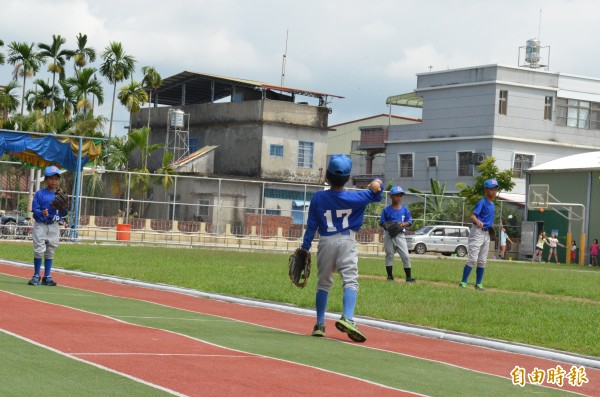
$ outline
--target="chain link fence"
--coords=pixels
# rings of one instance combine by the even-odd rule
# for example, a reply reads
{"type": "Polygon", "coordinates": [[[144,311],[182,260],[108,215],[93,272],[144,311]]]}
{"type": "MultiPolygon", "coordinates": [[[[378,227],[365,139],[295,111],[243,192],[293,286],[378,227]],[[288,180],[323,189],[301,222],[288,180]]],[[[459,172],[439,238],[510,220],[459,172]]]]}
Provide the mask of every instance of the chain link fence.
{"type": "MultiPolygon", "coordinates": [[[[112,171],[97,168],[85,168],[82,177],[79,206],[72,205],[79,213],[70,212],[67,222],[78,219],[76,230],[67,223],[62,234],[66,242],[80,239],[98,241],[118,241],[196,245],[269,246],[275,248],[292,249],[298,246],[304,233],[310,201],[315,193],[328,187],[319,185],[179,175],[144,174],[134,172],[112,171]]],[[[414,220],[411,232],[428,225],[470,225],[471,208],[467,208],[464,198],[450,195],[408,194],[403,197],[403,203],[409,207],[414,220]]],[[[29,195],[29,170],[18,163],[0,162],[1,175],[0,182],[0,213],[25,215],[30,214],[27,204],[29,195]]],[[[366,211],[363,226],[356,236],[358,242],[380,252],[383,236],[379,221],[382,209],[392,202],[385,191],[384,198],[380,203],[369,204],[366,211]]],[[[500,201],[496,205],[496,224],[502,219],[513,241],[520,235],[520,225],[523,218],[523,211],[511,204],[500,201]]],[[[29,224],[18,224],[12,229],[2,228],[2,237],[27,236],[29,224]]],[[[75,196],[73,189],[75,174],[67,173],[62,175],[61,186],[75,196]]]]}

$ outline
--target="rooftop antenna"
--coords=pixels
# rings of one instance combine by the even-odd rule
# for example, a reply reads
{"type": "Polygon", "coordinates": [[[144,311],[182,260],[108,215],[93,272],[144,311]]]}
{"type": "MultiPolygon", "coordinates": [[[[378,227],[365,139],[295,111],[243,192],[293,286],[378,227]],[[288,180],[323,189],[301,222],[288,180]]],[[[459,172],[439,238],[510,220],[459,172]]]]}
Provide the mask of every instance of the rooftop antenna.
{"type": "Polygon", "coordinates": [[[540,39],[541,31],[542,10],[540,7],[540,15],[538,29],[538,37],[527,40],[526,46],[519,46],[518,62],[518,66],[534,69],[540,69],[549,70],[550,46],[542,47],[540,39]],[[521,59],[521,49],[524,49],[525,55],[524,59],[525,63],[521,65],[520,57],[521,59]],[[542,50],[545,50],[547,64],[543,64],[542,50]]]}
{"type": "Polygon", "coordinates": [[[286,32],[285,53],[284,51],[282,62],[281,82],[281,86],[284,86],[285,76],[286,60],[287,56],[288,38],[289,33],[289,29],[287,29],[286,32]]]}
{"type": "Polygon", "coordinates": [[[541,40],[541,29],[542,13],[542,8],[540,8],[540,13],[538,29],[538,37],[537,35],[538,40],[541,40]]]}

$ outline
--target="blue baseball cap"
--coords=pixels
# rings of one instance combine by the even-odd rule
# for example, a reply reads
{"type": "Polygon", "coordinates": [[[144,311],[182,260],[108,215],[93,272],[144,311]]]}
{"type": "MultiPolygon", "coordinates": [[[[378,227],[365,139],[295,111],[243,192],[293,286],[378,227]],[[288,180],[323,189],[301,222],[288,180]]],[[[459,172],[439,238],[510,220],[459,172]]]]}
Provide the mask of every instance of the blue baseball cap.
{"type": "Polygon", "coordinates": [[[489,179],[484,182],[484,188],[496,188],[499,186],[497,181],[494,177],[493,179],[489,179]]]}
{"type": "Polygon", "coordinates": [[[395,186],[391,188],[389,192],[390,195],[403,194],[404,196],[405,192],[401,187],[402,186],[395,186]]]}
{"type": "Polygon", "coordinates": [[[327,172],[337,175],[342,176],[350,176],[352,165],[352,160],[345,155],[341,154],[337,154],[332,157],[327,168],[327,172]]]}
{"type": "Polygon", "coordinates": [[[55,175],[56,175],[60,176],[60,171],[58,167],[54,166],[49,166],[45,168],[44,175],[45,177],[49,177],[55,175]]]}

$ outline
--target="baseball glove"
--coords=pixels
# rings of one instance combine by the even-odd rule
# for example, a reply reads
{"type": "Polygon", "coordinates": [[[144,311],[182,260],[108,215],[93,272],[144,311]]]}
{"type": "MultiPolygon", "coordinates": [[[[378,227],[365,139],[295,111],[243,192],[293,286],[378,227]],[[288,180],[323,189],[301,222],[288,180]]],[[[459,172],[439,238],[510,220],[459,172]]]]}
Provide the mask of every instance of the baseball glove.
{"type": "Polygon", "coordinates": [[[386,230],[390,236],[391,238],[395,238],[397,235],[401,233],[403,229],[400,225],[400,223],[396,222],[388,221],[390,222],[385,222],[383,225],[384,230],[386,230]]]}
{"type": "Polygon", "coordinates": [[[69,208],[69,203],[70,205],[69,198],[67,194],[67,193],[60,189],[57,189],[54,199],[51,201],[50,206],[55,209],[59,211],[67,211],[69,208]]]}
{"type": "Polygon", "coordinates": [[[310,273],[311,267],[311,256],[310,252],[302,248],[297,248],[291,256],[290,256],[288,264],[289,268],[289,276],[292,283],[300,288],[304,288],[307,284],[310,273]]]}

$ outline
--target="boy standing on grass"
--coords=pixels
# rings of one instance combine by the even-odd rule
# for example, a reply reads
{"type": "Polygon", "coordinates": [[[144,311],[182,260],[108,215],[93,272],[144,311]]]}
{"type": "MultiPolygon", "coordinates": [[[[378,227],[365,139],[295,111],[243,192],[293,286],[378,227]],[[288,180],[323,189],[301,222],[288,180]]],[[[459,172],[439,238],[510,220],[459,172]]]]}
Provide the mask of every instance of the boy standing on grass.
{"type": "Polygon", "coordinates": [[[406,282],[413,282],[417,281],[411,276],[411,264],[405,235],[406,231],[406,227],[410,227],[413,222],[409,209],[401,203],[405,191],[399,186],[395,186],[390,189],[391,204],[383,209],[380,220],[380,224],[384,229],[384,249],[386,256],[387,281],[394,281],[393,270],[394,255],[397,251],[403,263],[404,270],[406,277],[406,282]],[[401,229],[400,233],[396,234],[388,230],[393,223],[398,223],[401,229]]]}
{"type": "Polygon", "coordinates": [[[32,204],[33,217],[35,221],[32,233],[34,253],[34,274],[28,284],[31,285],[38,285],[55,286],[58,284],[51,278],[51,273],[54,251],[58,247],[60,234],[59,225],[61,218],[67,215],[67,211],[58,211],[50,206],[51,201],[53,200],[60,180],[60,170],[55,166],[48,166],[44,172],[44,180],[46,188],[38,190],[34,196],[32,204]],[[44,277],[40,279],[40,274],[43,258],[44,260],[44,277]]]}
{"type": "Polygon", "coordinates": [[[341,275],[343,291],[343,314],[335,324],[337,329],[345,333],[355,342],[364,342],[366,338],[353,321],[358,289],[358,252],[356,246],[355,233],[361,229],[366,207],[369,203],[378,202],[382,199],[381,187],[383,182],[377,178],[368,185],[369,190],[350,192],[344,190],[344,186],[349,179],[352,165],[351,159],[343,154],[332,156],[327,168],[326,177],[331,187],[327,190],[316,192],[310,203],[307,224],[302,245],[303,249],[310,250],[317,229],[320,236],[317,253],[317,266],[318,276],[316,296],[316,322],[311,336],[321,337],[325,336],[325,314],[329,292],[333,284],[333,274],[335,270],[341,275]]]}
{"type": "Polygon", "coordinates": [[[462,280],[458,287],[466,288],[469,276],[475,263],[477,264],[475,289],[481,292],[485,290],[482,284],[489,248],[490,237],[489,232],[493,225],[494,217],[494,199],[497,195],[498,183],[496,179],[489,179],[484,182],[484,191],[485,197],[479,200],[474,208],[471,218],[473,225],[471,228],[468,240],[468,259],[464,267],[462,280]]]}

